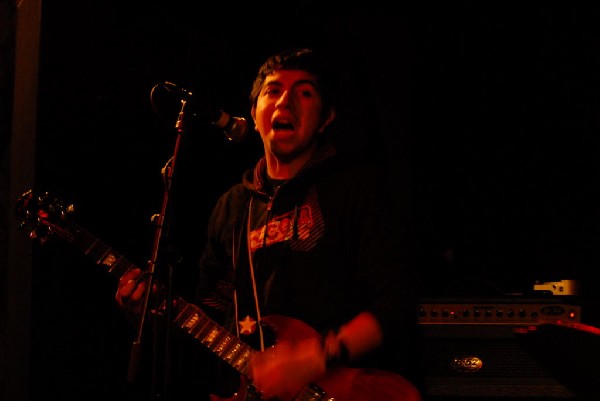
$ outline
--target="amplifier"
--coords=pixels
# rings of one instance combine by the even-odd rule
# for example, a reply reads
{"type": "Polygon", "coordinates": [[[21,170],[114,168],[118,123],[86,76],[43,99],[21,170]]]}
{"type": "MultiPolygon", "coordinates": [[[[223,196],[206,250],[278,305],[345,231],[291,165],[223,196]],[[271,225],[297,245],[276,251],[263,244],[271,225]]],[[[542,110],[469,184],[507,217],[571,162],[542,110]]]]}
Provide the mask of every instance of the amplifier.
{"type": "MultiPolygon", "coordinates": [[[[544,364],[535,357],[530,348],[531,333],[542,324],[564,321],[576,322],[580,320],[581,310],[579,306],[562,301],[545,299],[501,299],[433,299],[421,301],[419,313],[420,326],[424,335],[423,357],[425,370],[424,389],[428,399],[456,397],[475,397],[480,400],[498,396],[504,399],[523,399],[544,397],[556,400],[577,398],[574,394],[545,369],[544,364]]],[[[548,343],[548,352],[552,352],[552,345],[548,343]]],[[[545,346],[537,343],[536,347],[545,346]]]]}

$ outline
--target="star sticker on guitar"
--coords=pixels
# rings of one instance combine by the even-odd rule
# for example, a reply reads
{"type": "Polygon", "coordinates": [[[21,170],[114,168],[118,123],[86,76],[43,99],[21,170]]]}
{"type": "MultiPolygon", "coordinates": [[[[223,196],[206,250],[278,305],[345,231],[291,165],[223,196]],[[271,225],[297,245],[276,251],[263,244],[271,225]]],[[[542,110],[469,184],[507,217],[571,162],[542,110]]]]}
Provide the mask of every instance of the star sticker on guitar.
{"type": "Polygon", "coordinates": [[[251,334],[255,331],[256,327],[256,320],[255,320],[248,315],[243,319],[243,320],[239,321],[240,329],[240,333],[246,335],[251,334]]]}

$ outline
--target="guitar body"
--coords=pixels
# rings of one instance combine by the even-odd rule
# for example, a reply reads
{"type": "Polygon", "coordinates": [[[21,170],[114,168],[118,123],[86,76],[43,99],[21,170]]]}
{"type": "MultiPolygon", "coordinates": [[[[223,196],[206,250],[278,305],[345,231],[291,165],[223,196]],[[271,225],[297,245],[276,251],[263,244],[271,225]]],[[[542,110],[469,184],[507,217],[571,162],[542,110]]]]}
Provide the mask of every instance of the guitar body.
{"type": "MultiPolygon", "coordinates": [[[[293,399],[280,401],[324,401],[328,400],[343,401],[420,401],[421,397],[416,388],[408,380],[397,374],[382,370],[339,367],[328,371],[326,376],[316,381],[316,386],[324,391],[323,395],[315,396],[311,391],[302,392],[293,399]]],[[[278,315],[271,315],[263,318],[263,323],[275,333],[276,341],[283,340],[293,341],[311,338],[320,338],[320,336],[312,327],[297,319],[278,315]]],[[[212,395],[210,401],[253,401],[262,399],[248,391],[248,381],[242,376],[240,391],[228,398],[222,398],[212,395]]]]}
{"type": "Polygon", "coordinates": [[[210,401],[249,401],[260,400],[260,398],[256,398],[249,396],[248,391],[248,385],[247,381],[242,376],[241,381],[241,385],[239,391],[229,397],[220,397],[211,393],[210,397],[210,401]]]}
{"type": "Polygon", "coordinates": [[[337,368],[328,373],[326,377],[320,380],[317,380],[317,384],[325,390],[330,397],[338,401],[421,401],[420,393],[417,390],[408,380],[399,375],[386,371],[371,369],[341,368],[337,368]]]}
{"type": "MultiPolygon", "coordinates": [[[[308,395],[301,394],[292,401],[326,401],[330,400],[341,401],[422,401],[420,394],[412,384],[401,376],[386,371],[350,368],[338,368],[328,372],[326,377],[316,381],[316,384],[324,390],[326,394],[322,397],[312,398],[308,395]]],[[[209,396],[211,401],[259,401],[263,399],[248,392],[247,388],[248,382],[242,377],[240,390],[230,397],[221,397],[214,395],[209,396]]]]}

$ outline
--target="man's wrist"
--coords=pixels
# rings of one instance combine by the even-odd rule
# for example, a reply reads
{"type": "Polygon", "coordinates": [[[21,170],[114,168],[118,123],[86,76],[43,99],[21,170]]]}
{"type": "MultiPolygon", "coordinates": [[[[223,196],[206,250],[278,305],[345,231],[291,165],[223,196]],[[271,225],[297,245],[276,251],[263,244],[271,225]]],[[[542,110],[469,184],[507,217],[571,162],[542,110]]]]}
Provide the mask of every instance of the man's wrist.
{"type": "Polygon", "coordinates": [[[330,333],[324,344],[325,351],[326,367],[330,368],[342,365],[346,365],[350,360],[349,352],[347,347],[339,338],[336,334],[330,333]]]}

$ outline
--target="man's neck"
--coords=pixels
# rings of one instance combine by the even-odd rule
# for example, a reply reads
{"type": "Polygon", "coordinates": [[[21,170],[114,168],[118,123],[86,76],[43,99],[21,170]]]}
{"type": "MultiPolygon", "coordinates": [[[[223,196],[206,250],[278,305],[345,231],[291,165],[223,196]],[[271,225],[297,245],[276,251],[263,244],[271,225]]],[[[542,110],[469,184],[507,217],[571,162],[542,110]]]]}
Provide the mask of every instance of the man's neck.
{"type": "Polygon", "coordinates": [[[315,152],[315,148],[312,151],[304,153],[289,161],[284,161],[271,154],[266,154],[267,172],[272,179],[282,180],[289,179],[295,176],[312,157],[315,152]]]}

